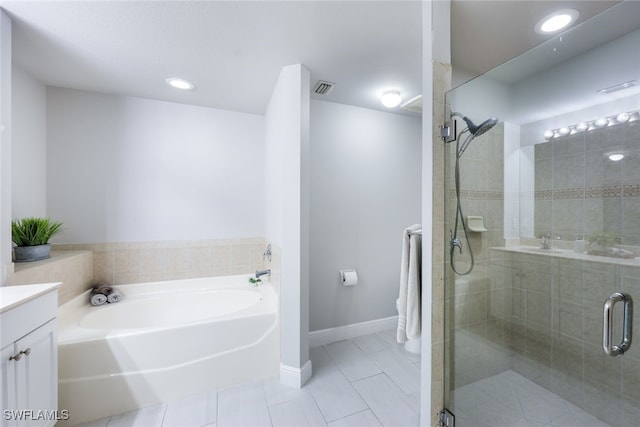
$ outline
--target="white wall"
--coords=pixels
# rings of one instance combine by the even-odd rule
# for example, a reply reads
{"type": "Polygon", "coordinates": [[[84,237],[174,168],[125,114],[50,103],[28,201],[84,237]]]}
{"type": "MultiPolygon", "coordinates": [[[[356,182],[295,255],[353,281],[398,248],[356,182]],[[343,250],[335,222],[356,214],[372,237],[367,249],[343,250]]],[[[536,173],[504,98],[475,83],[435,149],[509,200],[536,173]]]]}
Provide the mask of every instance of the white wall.
{"type": "Polygon", "coordinates": [[[49,87],[47,91],[47,183],[47,211],[49,216],[64,222],[63,234],[54,242],[62,243],[85,242],[180,240],[264,236],[263,135],[264,118],[260,116],[166,102],[49,87]]]}
{"type": "Polygon", "coordinates": [[[10,223],[11,219],[11,155],[12,133],[12,68],[12,22],[8,15],[0,8],[0,267],[0,284],[5,285],[7,274],[7,269],[12,268],[11,259],[12,248],[10,223]]]}
{"type": "Polygon", "coordinates": [[[281,282],[281,380],[284,384],[300,387],[305,383],[311,373],[308,348],[309,321],[308,316],[309,297],[308,244],[308,179],[307,175],[309,142],[309,71],[300,64],[288,66],[282,69],[265,114],[265,224],[266,237],[282,249],[281,282]]]}
{"type": "Polygon", "coordinates": [[[13,70],[12,86],[14,95],[12,105],[13,110],[12,165],[12,219],[36,216],[42,217],[47,215],[46,208],[46,189],[47,185],[46,176],[46,86],[29,75],[19,67],[14,65],[13,70]]]}
{"type": "Polygon", "coordinates": [[[398,294],[403,229],[421,221],[421,121],[419,117],[412,117],[323,101],[311,100],[310,195],[310,330],[318,330],[397,315],[395,304],[398,294]],[[338,270],[356,268],[360,283],[353,287],[343,287],[338,280],[338,270]]]}

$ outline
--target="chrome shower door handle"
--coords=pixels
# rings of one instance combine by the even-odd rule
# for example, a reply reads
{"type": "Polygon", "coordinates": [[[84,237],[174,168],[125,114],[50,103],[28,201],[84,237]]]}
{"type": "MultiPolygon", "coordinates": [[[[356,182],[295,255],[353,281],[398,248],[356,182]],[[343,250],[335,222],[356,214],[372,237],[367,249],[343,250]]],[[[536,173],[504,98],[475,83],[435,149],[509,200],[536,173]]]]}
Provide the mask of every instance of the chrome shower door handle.
{"type": "Polygon", "coordinates": [[[630,348],[632,341],[633,305],[633,301],[630,295],[625,293],[615,292],[608,297],[604,304],[603,313],[603,348],[605,353],[613,357],[623,355],[630,348]],[[612,345],[613,325],[613,310],[616,302],[624,302],[623,334],[622,341],[617,345],[612,345]]]}

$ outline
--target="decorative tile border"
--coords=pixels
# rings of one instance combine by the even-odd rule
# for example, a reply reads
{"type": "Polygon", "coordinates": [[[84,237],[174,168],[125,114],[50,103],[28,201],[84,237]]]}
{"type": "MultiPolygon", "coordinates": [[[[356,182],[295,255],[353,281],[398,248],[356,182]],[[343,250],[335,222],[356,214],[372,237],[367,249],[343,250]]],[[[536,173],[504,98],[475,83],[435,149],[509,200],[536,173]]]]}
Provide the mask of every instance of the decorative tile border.
{"type": "Polygon", "coordinates": [[[585,188],[585,198],[600,198],[623,197],[623,186],[619,186],[601,187],[585,188]]]}
{"type": "MultiPolygon", "coordinates": [[[[640,197],[640,184],[632,184],[630,185],[622,185],[595,187],[559,189],[553,190],[549,189],[523,192],[519,193],[519,200],[558,200],[581,199],[608,198],[633,197],[640,197]]],[[[462,199],[487,200],[503,199],[503,192],[488,192],[469,190],[462,190],[461,195],[462,199]],[[499,193],[499,196],[491,195],[487,193],[499,193]]],[[[450,197],[455,199],[455,190],[450,189],[450,197]]]]}
{"type": "MultiPolygon", "coordinates": [[[[461,199],[472,200],[504,200],[504,191],[480,190],[468,190],[462,189],[460,193],[461,199]]],[[[455,189],[449,189],[449,197],[453,199],[456,197],[456,193],[455,189]]]]}
{"type": "Polygon", "coordinates": [[[553,190],[553,200],[560,199],[584,199],[585,195],[585,188],[571,188],[569,189],[559,189],[553,190]]]}
{"type": "Polygon", "coordinates": [[[640,184],[637,184],[633,185],[625,185],[623,191],[623,197],[640,197],[640,184]]]}
{"type": "MultiPolygon", "coordinates": [[[[533,194],[534,200],[557,200],[580,199],[607,198],[632,197],[640,197],[640,184],[633,184],[631,185],[621,185],[598,187],[575,188],[548,190],[536,190],[533,194]]],[[[521,193],[520,199],[531,200],[532,192],[521,193]]]]}

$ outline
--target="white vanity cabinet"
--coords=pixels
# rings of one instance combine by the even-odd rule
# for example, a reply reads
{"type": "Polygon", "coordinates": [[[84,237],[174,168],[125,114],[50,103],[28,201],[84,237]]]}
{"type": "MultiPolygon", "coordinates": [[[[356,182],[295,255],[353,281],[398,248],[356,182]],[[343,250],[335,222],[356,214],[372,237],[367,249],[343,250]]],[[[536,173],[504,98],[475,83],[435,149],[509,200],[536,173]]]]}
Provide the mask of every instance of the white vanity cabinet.
{"type": "Polygon", "coordinates": [[[44,284],[6,287],[0,288],[0,351],[2,359],[0,371],[2,383],[0,390],[1,420],[0,425],[9,427],[36,426],[53,426],[62,415],[57,406],[57,326],[56,321],[58,284],[44,284]]]}

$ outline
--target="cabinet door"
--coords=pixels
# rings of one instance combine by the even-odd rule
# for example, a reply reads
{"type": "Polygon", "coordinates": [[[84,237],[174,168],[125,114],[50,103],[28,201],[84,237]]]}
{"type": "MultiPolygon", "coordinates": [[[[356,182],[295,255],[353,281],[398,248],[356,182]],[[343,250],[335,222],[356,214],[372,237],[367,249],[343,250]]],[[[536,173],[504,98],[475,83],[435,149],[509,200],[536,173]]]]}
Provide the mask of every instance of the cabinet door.
{"type": "Polygon", "coordinates": [[[16,374],[17,362],[9,358],[15,354],[15,348],[13,343],[0,350],[1,361],[0,374],[2,384],[0,388],[0,408],[2,411],[0,425],[4,427],[13,427],[17,423],[10,417],[10,413],[4,411],[11,411],[17,409],[17,404],[16,399],[17,395],[16,384],[16,374]]]}
{"type": "Polygon", "coordinates": [[[24,400],[20,399],[18,403],[21,409],[37,411],[43,411],[48,414],[30,421],[28,426],[53,426],[56,422],[54,410],[57,410],[57,370],[58,366],[57,359],[57,344],[56,319],[53,319],[16,342],[16,349],[25,353],[20,361],[21,367],[17,373],[17,382],[20,396],[24,396],[24,400]]]}

